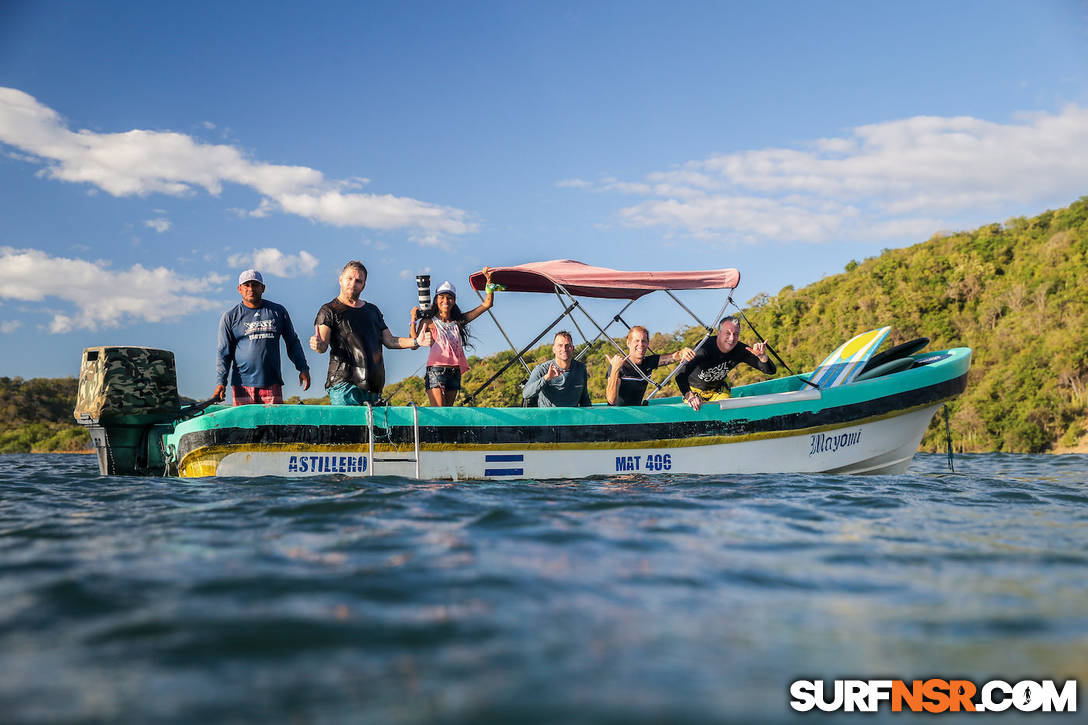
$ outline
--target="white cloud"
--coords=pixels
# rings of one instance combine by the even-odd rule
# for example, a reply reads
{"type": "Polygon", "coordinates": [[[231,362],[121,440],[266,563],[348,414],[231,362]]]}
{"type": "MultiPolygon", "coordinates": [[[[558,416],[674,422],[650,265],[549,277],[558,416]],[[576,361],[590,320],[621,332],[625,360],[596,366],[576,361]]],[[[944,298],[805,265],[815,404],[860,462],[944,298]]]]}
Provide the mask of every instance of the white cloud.
{"type": "Polygon", "coordinates": [[[809,240],[827,239],[849,219],[857,216],[857,211],[847,206],[823,212],[798,200],[793,201],[753,197],[708,196],[703,198],[684,200],[669,199],[648,201],[620,211],[621,220],[633,226],[663,226],[683,229],[699,238],[716,238],[723,229],[728,229],[742,240],[799,238],[809,240]]]}
{"type": "Polygon", "coordinates": [[[318,171],[307,167],[270,164],[249,159],[235,146],[202,143],[185,134],[137,129],[119,133],[98,133],[86,130],[70,131],[57,113],[20,90],[0,87],[0,141],[46,164],[40,173],[64,181],[90,184],[115,196],[144,195],[159,193],[185,197],[200,189],[217,196],[226,182],[247,186],[263,195],[252,215],[261,216],[280,211],[335,226],[381,229],[415,229],[427,237],[465,234],[478,228],[463,210],[403,197],[355,192],[366,179],[328,180],[318,171]]]}
{"type": "Polygon", "coordinates": [[[227,260],[229,265],[242,269],[255,269],[266,275],[289,278],[301,275],[312,276],[318,264],[318,259],[303,249],[296,255],[285,254],[276,248],[261,248],[250,252],[231,255],[227,260]]]}
{"type": "MultiPolygon", "coordinates": [[[[602,178],[592,189],[646,198],[619,211],[620,221],[633,226],[661,228],[707,238],[747,241],[776,240],[819,242],[844,239],[924,238],[952,220],[986,218],[1010,205],[1066,203],[1080,196],[1088,186],[1088,110],[1071,104],[1057,113],[1033,113],[1005,125],[967,117],[917,117],[859,126],[841,137],[817,139],[801,149],[773,148],[716,155],[669,170],[650,173],[638,181],[602,178]]],[[[585,188],[569,181],[560,186],[585,188]]]]}
{"type": "Polygon", "coordinates": [[[114,328],[131,321],[157,322],[174,319],[194,312],[222,307],[225,303],[203,297],[204,293],[223,283],[227,278],[215,274],[194,278],[185,277],[163,267],[148,269],[138,264],[126,269],[112,269],[108,262],[55,257],[38,250],[0,247],[0,267],[6,271],[0,278],[0,298],[40,303],[48,298],[69,303],[76,309],[71,312],[55,312],[49,326],[51,333],[63,333],[78,329],[114,328]]]}
{"type": "Polygon", "coordinates": [[[144,225],[156,231],[161,234],[167,231],[172,227],[172,223],[168,219],[160,218],[151,219],[144,222],[144,225]]]}
{"type": "Polygon", "coordinates": [[[20,321],[13,320],[9,321],[0,322],[0,334],[9,334],[20,328],[22,324],[20,321]]]}

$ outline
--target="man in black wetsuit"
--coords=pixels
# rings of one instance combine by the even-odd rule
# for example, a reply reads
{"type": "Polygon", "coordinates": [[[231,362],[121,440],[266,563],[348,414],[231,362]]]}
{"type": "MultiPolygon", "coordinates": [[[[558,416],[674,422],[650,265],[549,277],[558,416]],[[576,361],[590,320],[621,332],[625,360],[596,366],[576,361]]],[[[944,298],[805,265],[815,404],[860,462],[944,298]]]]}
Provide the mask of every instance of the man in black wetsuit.
{"type": "Polygon", "coordinates": [[[695,410],[699,410],[704,401],[718,400],[729,397],[729,387],[727,377],[730,370],[741,363],[745,363],[769,375],[776,373],[776,368],[767,355],[765,341],[749,346],[739,344],[739,321],[730,315],[720,322],[717,336],[706,341],[698,350],[692,360],[683,364],[676,375],[676,382],[686,402],[695,410]]]}
{"type": "Polygon", "coordinates": [[[429,328],[421,331],[417,338],[393,336],[385,323],[381,312],[376,306],[361,299],[361,294],[366,285],[367,271],[360,261],[347,262],[339,277],[340,295],[321,307],[315,320],[315,335],[310,338],[310,348],[320,354],[330,350],[330,357],[326,388],[332,405],[361,405],[378,402],[384,385],[385,374],[382,346],[392,349],[415,349],[432,344],[432,338],[429,328]]]}
{"type": "Polygon", "coordinates": [[[695,357],[693,351],[686,347],[676,352],[663,355],[647,354],[649,347],[649,334],[647,329],[639,324],[630,329],[626,340],[629,352],[626,357],[619,355],[606,357],[609,363],[606,387],[606,399],[609,405],[627,406],[632,405],[642,405],[648,383],[647,379],[652,371],[658,367],[681,361],[687,362],[695,357]]]}

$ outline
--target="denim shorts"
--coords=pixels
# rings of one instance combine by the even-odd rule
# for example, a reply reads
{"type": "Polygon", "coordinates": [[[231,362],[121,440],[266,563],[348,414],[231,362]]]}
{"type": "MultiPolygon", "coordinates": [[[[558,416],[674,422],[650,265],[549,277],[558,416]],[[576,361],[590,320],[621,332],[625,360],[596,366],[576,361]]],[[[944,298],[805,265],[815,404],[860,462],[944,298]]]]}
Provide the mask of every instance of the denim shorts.
{"type": "Polygon", "coordinates": [[[440,388],[449,391],[461,390],[461,371],[459,367],[455,366],[429,366],[426,368],[425,381],[425,388],[428,389],[440,388]]]}

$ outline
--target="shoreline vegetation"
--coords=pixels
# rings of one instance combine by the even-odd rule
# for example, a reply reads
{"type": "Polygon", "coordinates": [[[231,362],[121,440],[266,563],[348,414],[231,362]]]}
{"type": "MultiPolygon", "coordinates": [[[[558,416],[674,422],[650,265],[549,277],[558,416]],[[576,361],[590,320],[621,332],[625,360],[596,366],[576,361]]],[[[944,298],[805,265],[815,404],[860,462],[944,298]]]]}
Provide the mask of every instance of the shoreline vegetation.
{"type": "MultiPolygon", "coordinates": [[[[931,349],[967,346],[975,351],[965,394],[948,404],[954,449],[959,452],[1088,453],[1088,298],[1079,287],[1079,278],[1088,267],[1088,196],[1064,208],[984,226],[970,232],[940,233],[924,242],[847,264],[844,271],[797,290],[788,285],[774,296],[761,292],[747,302],[744,312],[794,371],[810,370],[835,346],[864,330],[891,324],[893,336],[885,346],[929,336],[931,349]]],[[[0,452],[80,452],[90,447],[86,431],[72,421],[77,378],[43,379],[0,378],[0,452]]],[[[514,366],[477,397],[478,406],[520,405],[524,371],[514,366]]],[[[484,358],[472,357],[462,387],[471,393],[514,356],[510,350],[484,358]]],[[[387,385],[385,395],[395,404],[427,404],[422,382],[418,376],[387,385]]],[[[696,326],[653,336],[650,348],[660,353],[696,343],[703,332],[696,326]]],[[[606,362],[600,348],[588,357],[592,399],[604,400],[606,362]]],[[[944,417],[938,413],[924,437],[921,451],[945,451],[944,417]]],[[[763,378],[759,373],[745,369],[734,372],[734,386],[763,378]]],[[[542,345],[527,359],[536,363],[551,355],[550,345],[542,345]]],[[[328,397],[302,400],[295,396],[287,403],[328,404],[328,397]]],[[[742,341],[755,342],[750,327],[742,326],[742,341]]],[[[674,384],[661,394],[678,395],[674,384]]]]}

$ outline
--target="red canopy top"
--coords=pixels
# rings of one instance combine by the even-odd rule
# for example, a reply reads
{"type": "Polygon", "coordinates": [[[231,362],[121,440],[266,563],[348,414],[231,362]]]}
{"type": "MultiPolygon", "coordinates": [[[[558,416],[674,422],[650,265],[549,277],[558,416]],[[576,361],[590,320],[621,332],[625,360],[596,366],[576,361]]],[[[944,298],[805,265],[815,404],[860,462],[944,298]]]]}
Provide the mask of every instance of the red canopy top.
{"type": "MultiPolygon", "coordinates": [[[[625,271],[590,266],[573,260],[552,260],[509,267],[492,267],[492,281],[504,285],[509,291],[553,293],[556,284],[562,285],[573,296],[622,299],[637,299],[648,293],[661,290],[734,289],[739,283],[739,270],[725,269],[694,271],[625,271]]],[[[481,270],[469,276],[473,289],[482,290],[487,282],[481,270]]]]}

